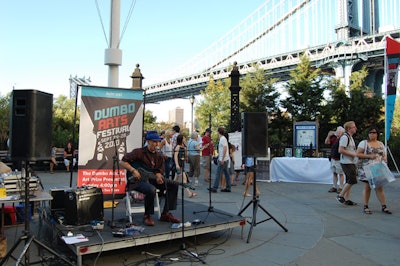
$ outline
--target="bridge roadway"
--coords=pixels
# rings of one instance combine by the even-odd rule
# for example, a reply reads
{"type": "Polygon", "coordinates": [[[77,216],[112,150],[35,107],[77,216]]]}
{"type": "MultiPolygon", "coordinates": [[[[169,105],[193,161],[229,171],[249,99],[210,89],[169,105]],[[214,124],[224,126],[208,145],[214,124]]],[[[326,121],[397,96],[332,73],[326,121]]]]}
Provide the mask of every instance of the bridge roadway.
{"type": "MultiPolygon", "coordinates": [[[[247,62],[236,62],[241,75],[245,75],[254,69],[252,65],[256,64],[262,69],[269,70],[271,74],[283,81],[288,79],[290,71],[295,68],[300,61],[300,57],[304,54],[308,55],[311,61],[313,66],[321,68],[324,70],[331,70],[339,67],[343,67],[347,64],[354,64],[361,63],[366,65],[368,69],[380,70],[384,68],[385,36],[390,36],[394,39],[400,40],[400,28],[392,31],[360,37],[352,38],[344,42],[340,41],[318,46],[260,59],[247,62]]],[[[152,103],[179,98],[183,98],[198,94],[207,87],[211,75],[216,80],[223,79],[229,77],[232,66],[228,66],[197,73],[187,76],[177,78],[144,87],[146,92],[145,101],[148,103],[152,103]]]]}

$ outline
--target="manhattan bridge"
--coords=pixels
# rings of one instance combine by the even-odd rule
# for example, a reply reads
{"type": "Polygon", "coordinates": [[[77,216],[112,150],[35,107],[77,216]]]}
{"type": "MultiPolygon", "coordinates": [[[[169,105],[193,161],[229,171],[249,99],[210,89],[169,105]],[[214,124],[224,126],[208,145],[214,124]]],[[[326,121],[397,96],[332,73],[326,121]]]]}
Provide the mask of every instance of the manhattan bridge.
{"type": "Polygon", "coordinates": [[[385,37],[389,36],[400,41],[400,1],[392,0],[266,0],[265,3],[217,41],[176,69],[164,79],[152,85],[145,87],[147,103],[152,103],[199,94],[201,90],[205,90],[211,75],[215,80],[228,78],[233,65],[235,61],[242,76],[253,69],[255,63],[259,68],[268,70],[274,77],[278,77],[282,81],[286,80],[290,71],[300,62],[300,58],[304,53],[310,58],[312,65],[333,73],[348,89],[351,72],[359,70],[362,66],[366,66],[369,72],[367,83],[379,96],[382,92],[384,69],[385,37]]]}

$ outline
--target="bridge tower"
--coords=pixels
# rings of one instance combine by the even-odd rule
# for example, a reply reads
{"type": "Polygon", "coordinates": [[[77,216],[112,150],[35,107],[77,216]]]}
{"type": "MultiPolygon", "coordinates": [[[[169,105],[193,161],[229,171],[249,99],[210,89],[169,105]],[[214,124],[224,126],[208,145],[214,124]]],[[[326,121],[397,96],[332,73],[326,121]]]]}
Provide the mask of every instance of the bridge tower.
{"type": "MultiPolygon", "coordinates": [[[[336,46],[339,50],[341,49],[345,50],[347,46],[351,46],[349,39],[351,37],[362,36],[366,34],[376,33],[375,8],[375,0],[363,1],[359,2],[354,0],[338,0],[338,24],[335,28],[338,42],[337,41],[336,46]],[[357,7],[357,4],[362,4],[361,8],[357,7]],[[359,14],[358,9],[362,12],[359,14]]],[[[355,65],[363,62],[367,63],[368,58],[364,58],[356,54],[352,54],[344,57],[335,59],[331,64],[334,69],[336,76],[346,88],[347,92],[350,84],[350,76],[355,65]]],[[[367,85],[376,93],[381,95],[381,90],[382,82],[378,82],[383,79],[382,70],[370,69],[370,73],[366,81],[367,85]]]]}

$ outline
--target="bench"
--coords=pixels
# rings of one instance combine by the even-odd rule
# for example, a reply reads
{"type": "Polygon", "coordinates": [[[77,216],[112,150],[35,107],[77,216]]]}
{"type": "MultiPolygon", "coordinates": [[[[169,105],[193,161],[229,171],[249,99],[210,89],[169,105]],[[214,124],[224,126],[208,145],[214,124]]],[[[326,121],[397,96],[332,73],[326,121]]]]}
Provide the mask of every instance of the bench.
{"type": "Polygon", "coordinates": [[[13,161],[11,159],[10,154],[8,150],[1,150],[0,153],[0,160],[5,164],[10,167],[14,166],[13,165],[13,161]]]}
{"type": "MultiPolygon", "coordinates": [[[[14,163],[11,158],[10,154],[8,150],[1,150],[0,153],[0,160],[5,164],[11,168],[14,169],[19,169],[21,167],[18,167],[19,163],[14,164],[14,163]]],[[[56,169],[65,170],[66,168],[64,162],[64,148],[56,148],[56,160],[58,165],[53,167],[56,171],[56,169]]],[[[49,171],[49,168],[50,160],[39,160],[41,161],[31,162],[30,163],[34,169],[39,170],[49,171]]],[[[75,155],[77,159],[78,156],[78,150],[75,150],[75,155]]]]}

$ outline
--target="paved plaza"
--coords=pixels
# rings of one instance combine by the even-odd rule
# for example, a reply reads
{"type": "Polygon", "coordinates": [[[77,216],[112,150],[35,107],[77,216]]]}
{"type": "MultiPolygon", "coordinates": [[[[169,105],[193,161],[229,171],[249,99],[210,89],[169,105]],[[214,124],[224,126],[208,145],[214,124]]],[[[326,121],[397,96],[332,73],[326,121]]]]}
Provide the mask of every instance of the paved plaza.
{"type": "MultiPolygon", "coordinates": [[[[243,216],[258,223],[249,238],[250,224],[227,231],[216,232],[185,239],[186,247],[200,256],[209,265],[354,265],[399,265],[400,237],[399,223],[400,213],[400,183],[398,178],[385,187],[388,206],[394,214],[390,215],[381,212],[379,203],[373,193],[369,205],[374,214],[368,216],[362,212],[362,184],[358,184],[353,187],[351,199],[360,204],[356,206],[346,206],[336,202],[335,193],[328,193],[330,185],[272,182],[258,182],[261,193],[259,204],[289,231],[285,232],[273,219],[261,222],[270,217],[259,207],[254,220],[252,204],[243,212],[243,216]]],[[[155,265],[153,260],[140,264],[135,263],[146,258],[152,258],[152,254],[162,254],[179,249],[182,241],[173,240],[161,243],[101,253],[98,257],[93,255],[84,256],[83,265],[155,265]]],[[[243,198],[243,186],[241,181],[233,187],[231,193],[218,192],[211,195],[212,207],[236,214],[253,198],[243,198]]],[[[58,170],[54,175],[47,172],[37,172],[45,189],[68,187],[70,180],[70,173],[58,170]]],[[[178,253],[161,259],[165,264],[182,265],[200,265],[202,263],[178,253]]],[[[199,196],[191,200],[204,204],[206,211],[209,204],[209,195],[204,181],[196,190],[199,196]]],[[[9,246],[13,244],[13,239],[19,236],[18,230],[22,230],[23,226],[6,228],[9,246]]],[[[33,232],[37,232],[38,218],[32,221],[33,232]]],[[[73,184],[76,184],[76,173],[73,173],[73,184]]],[[[39,237],[47,230],[41,229],[39,237]]],[[[210,215],[220,215],[210,211],[210,215]]]]}

